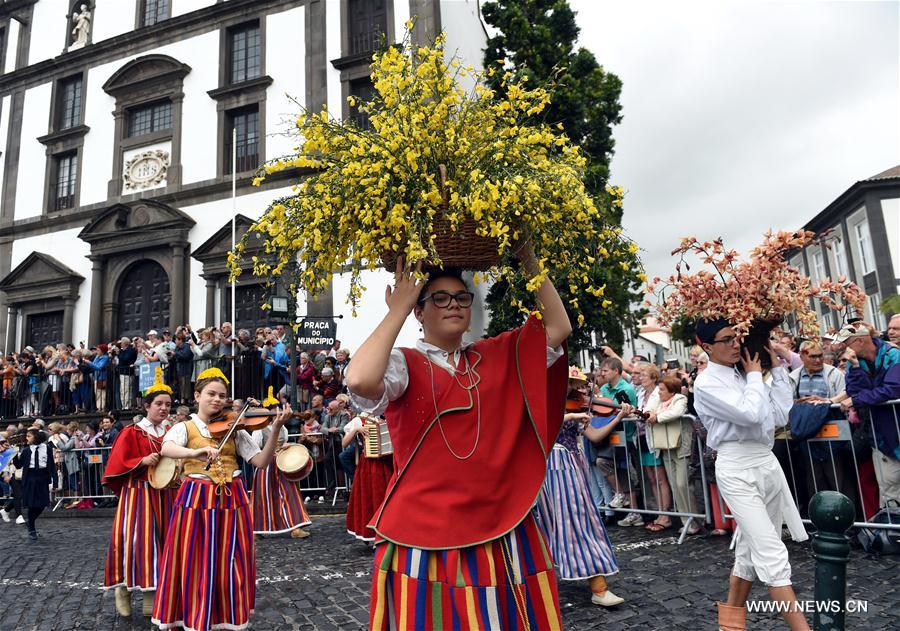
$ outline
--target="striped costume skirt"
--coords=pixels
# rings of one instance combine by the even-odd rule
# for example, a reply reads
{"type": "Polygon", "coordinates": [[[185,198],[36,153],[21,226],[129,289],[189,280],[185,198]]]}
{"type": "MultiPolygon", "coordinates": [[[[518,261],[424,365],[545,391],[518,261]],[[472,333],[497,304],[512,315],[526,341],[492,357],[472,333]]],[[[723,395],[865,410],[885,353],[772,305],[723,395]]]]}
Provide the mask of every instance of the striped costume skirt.
{"type": "Polygon", "coordinates": [[[252,491],[253,523],[254,533],[267,534],[275,534],[288,532],[311,523],[309,516],[304,506],[298,483],[289,480],[278,470],[274,461],[263,469],[257,469],[254,475],[252,491]]]}
{"type": "Polygon", "coordinates": [[[444,550],[424,550],[382,541],[376,546],[375,565],[370,606],[370,629],[377,631],[417,629],[538,631],[562,629],[556,581],[549,552],[542,535],[530,513],[515,529],[497,539],[470,547],[444,550]]]}
{"type": "Polygon", "coordinates": [[[145,479],[130,479],[122,488],[115,516],[106,558],[104,584],[105,589],[123,586],[130,590],[156,590],[159,578],[159,565],[176,491],[170,489],[160,490],[153,489],[145,479]]]}
{"type": "Polygon", "coordinates": [[[536,521],[545,534],[561,580],[574,580],[585,579],[600,575],[607,576],[619,572],[614,553],[601,517],[591,497],[586,462],[581,452],[574,453],[557,443],[551,451],[548,461],[547,474],[539,496],[535,512],[536,521]]]}
{"type": "Polygon", "coordinates": [[[172,517],[166,537],[160,572],[160,580],[151,621],[162,629],[181,627],[195,631],[214,629],[238,630],[247,627],[254,606],[256,574],[250,503],[242,478],[235,478],[231,483],[220,488],[208,480],[185,477],[176,497],[172,517]]]}
{"type": "Polygon", "coordinates": [[[391,455],[378,458],[361,457],[357,466],[353,481],[346,517],[346,524],[348,533],[363,541],[375,541],[375,533],[368,525],[382,504],[393,470],[393,460],[391,455]]]}

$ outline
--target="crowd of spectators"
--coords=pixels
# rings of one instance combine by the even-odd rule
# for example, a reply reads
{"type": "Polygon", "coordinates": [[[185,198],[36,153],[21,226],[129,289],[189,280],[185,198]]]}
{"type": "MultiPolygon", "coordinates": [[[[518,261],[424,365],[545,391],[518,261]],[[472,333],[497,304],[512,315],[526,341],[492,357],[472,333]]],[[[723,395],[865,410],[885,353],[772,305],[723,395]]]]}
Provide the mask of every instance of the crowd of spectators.
{"type": "MultiPolygon", "coordinates": [[[[2,380],[2,398],[0,402],[0,418],[67,416],[96,412],[140,409],[140,391],[154,382],[156,367],[162,368],[164,381],[174,389],[176,403],[193,405],[193,384],[200,372],[215,365],[235,381],[235,398],[264,399],[270,386],[281,398],[289,399],[291,350],[285,342],[284,326],[241,329],[235,334],[229,322],[217,327],[209,327],[195,331],[187,324],[174,330],[150,330],[144,337],[124,338],[91,346],[67,344],[48,345],[39,351],[28,345],[20,352],[0,357],[0,376],[2,380]]],[[[320,394],[329,401],[342,391],[342,375],[349,361],[349,352],[337,342],[332,349],[315,351],[296,348],[296,399],[303,409],[310,407],[314,394],[320,394]]]]}

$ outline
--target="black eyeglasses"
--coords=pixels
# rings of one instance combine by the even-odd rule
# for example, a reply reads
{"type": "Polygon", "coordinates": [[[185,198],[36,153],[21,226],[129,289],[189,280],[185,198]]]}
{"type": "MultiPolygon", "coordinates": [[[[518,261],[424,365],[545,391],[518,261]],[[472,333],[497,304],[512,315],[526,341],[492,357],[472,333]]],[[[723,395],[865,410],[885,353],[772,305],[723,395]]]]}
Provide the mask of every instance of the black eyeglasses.
{"type": "Polygon", "coordinates": [[[423,304],[430,300],[438,308],[448,308],[454,299],[460,308],[469,308],[473,303],[474,293],[466,291],[453,294],[443,291],[437,291],[421,299],[418,304],[423,304]]]}
{"type": "Polygon", "coordinates": [[[710,343],[715,344],[721,344],[732,345],[737,340],[737,336],[727,336],[717,340],[714,340],[710,343]]]}

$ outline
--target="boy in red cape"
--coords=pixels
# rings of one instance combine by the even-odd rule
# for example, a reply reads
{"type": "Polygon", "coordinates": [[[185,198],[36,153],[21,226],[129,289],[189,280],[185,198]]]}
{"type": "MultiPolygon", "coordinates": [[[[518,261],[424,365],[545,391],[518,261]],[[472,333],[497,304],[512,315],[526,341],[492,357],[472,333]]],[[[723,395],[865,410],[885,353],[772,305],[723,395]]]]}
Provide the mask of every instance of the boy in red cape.
{"type": "MultiPolygon", "coordinates": [[[[355,355],[344,380],[360,408],[374,414],[385,413],[394,447],[395,470],[384,501],[371,524],[377,537],[370,615],[370,629],[445,627],[523,629],[561,629],[556,580],[548,547],[530,512],[543,482],[547,456],[562,423],[567,375],[563,344],[572,328],[555,287],[546,279],[537,291],[543,317],[532,315],[523,326],[495,337],[464,344],[462,339],[470,324],[473,296],[457,272],[442,271],[420,280],[399,261],[393,290],[387,289],[388,314],[355,355]],[[413,349],[391,349],[410,311],[422,325],[424,336],[413,349]]],[[[529,247],[519,257],[528,274],[534,275],[538,265],[529,247]]]]}

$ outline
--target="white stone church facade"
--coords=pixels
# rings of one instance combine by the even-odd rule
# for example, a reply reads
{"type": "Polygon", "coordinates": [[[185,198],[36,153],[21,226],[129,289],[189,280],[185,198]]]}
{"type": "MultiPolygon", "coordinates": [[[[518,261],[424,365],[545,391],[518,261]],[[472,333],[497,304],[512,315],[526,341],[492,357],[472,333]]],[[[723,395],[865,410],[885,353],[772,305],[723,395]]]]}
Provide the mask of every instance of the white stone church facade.
{"type": "MultiPolygon", "coordinates": [[[[404,21],[417,15],[414,37],[423,42],[441,30],[447,31],[447,50],[478,66],[486,36],[476,0],[10,0],[0,3],[0,338],[6,351],[58,342],[97,343],[188,323],[195,329],[232,319],[225,255],[231,244],[231,161],[236,151],[238,238],[271,200],[290,191],[291,175],[252,188],[251,180],[259,163],[291,151],[294,141],[281,133],[297,110],[290,96],[306,106],[354,117],[345,97],[370,95],[368,63],[383,34],[392,42],[402,37],[404,21]]],[[[332,293],[298,310],[315,315],[344,314],[337,333],[346,345],[357,346],[385,310],[381,295],[388,276],[377,272],[367,281],[372,293],[355,320],[344,302],[346,280],[336,276],[332,293]]],[[[237,289],[237,327],[254,327],[268,318],[257,308],[265,296],[260,281],[245,273],[237,289]]]]}

